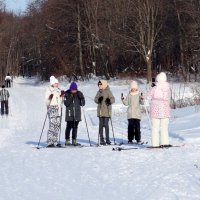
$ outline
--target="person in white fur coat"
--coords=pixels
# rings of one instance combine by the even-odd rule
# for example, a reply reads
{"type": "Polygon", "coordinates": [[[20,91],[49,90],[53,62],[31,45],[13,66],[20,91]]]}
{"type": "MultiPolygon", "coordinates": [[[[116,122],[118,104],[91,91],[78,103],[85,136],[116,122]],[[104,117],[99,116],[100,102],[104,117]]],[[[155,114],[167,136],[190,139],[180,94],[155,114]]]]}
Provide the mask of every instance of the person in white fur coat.
{"type": "Polygon", "coordinates": [[[49,120],[49,127],[47,135],[47,147],[56,147],[54,146],[58,144],[58,137],[60,128],[61,118],[61,105],[63,101],[64,91],[61,91],[58,87],[58,80],[53,76],[51,76],[50,79],[50,86],[47,87],[45,94],[45,99],[47,107],[47,112],[49,120]]]}
{"type": "Polygon", "coordinates": [[[168,129],[170,114],[170,108],[171,92],[170,85],[167,81],[167,77],[165,73],[161,71],[161,73],[157,75],[156,80],[157,81],[155,86],[148,92],[147,97],[149,99],[151,99],[150,108],[150,114],[152,121],[152,145],[153,147],[166,146],[170,146],[169,143],[168,129]]]}

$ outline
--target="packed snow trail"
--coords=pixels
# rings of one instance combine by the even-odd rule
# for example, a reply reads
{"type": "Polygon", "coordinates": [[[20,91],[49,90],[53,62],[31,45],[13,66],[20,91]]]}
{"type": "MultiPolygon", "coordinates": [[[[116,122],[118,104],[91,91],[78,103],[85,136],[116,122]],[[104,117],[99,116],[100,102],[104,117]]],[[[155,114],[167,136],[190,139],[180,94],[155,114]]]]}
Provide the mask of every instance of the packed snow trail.
{"type": "MultiPolygon", "coordinates": [[[[131,199],[150,200],[160,199],[165,200],[200,200],[200,127],[199,122],[200,116],[200,112],[194,112],[194,107],[176,110],[173,114],[170,126],[171,137],[170,142],[175,144],[182,143],[186,143],[185,147],[179,148],[163,149],[146,151],[148,150],[143,149],[119,152],[113,152],[111,146],[101,147],[48,149],[44,148],[38,150],[35,148],[37,145],[46,113],[46,109],[44,101],[45,84],[41,85],[35,83],[35,79],[25,79],[19,78],[15,80],[14,88],[9,89],[11,94],[10,105],[10,114],[8,118],[4,117],[0,119],[0,175],[1,179],[0,186],[0,200],[39,200],[43,199],[48,200],[64,200],[68,199],[79,200],[114,200],[118,199],[127,200],[131,199]]],[[[96,116],[96,106],[92,100],[97,90],[96,83],[90,82],[82,84],[80,89],[90,98],[86,98],[86,107],[84,108],[89,127],[90,135],[92,143],[97,142],[98,124],[98,120],[96,116]]],[[[117,141],[121,143],[122,137],[126,142],[127,122],[126,117],[120,102],[120,93],[127,89],[127,85],[116,86],[118,82],[111,84],[111,89],[116,98],[117,102],[114,106],[113,123],[117,141]]],[[[150,142],[150,133],[147,116],[144,114],[141,124],[142,139],[150,142]]],[[[78,134],[79,142],[88,146],[87,132],[83,120],[80,124],[78,134]]],[[[43,135],[41,145],[45,147],[48,122],[48,120],[43,135]]],[[[63,115],[61,142],[64,143],[64,136],[65,124],[63,115]]],[[[63,84],[62,88],[67,88],[69,84],[63,84]]]]}

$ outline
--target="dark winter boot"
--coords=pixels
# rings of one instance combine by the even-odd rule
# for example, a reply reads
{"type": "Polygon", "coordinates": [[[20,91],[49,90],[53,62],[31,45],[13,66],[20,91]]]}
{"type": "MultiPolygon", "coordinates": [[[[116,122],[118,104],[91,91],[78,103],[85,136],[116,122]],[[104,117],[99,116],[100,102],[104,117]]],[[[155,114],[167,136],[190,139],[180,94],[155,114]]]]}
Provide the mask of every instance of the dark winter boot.
{"type": "Polygon", "coordinates": [[[108,145],[111,145],[111,142],[110,141],[106,141],[107,146],[108,145]]]}
{"type": "Polygon", "coordinates": [[[50,144],[46,146],[48,147],[46,148],[52,148],[56,146],[54,144],[50,144]]]}
{"type": "Polygon", "coordinates": [[[103,140],[101,140],[100,143],[100,145],[106,145],[105,141],[103,140]]]}

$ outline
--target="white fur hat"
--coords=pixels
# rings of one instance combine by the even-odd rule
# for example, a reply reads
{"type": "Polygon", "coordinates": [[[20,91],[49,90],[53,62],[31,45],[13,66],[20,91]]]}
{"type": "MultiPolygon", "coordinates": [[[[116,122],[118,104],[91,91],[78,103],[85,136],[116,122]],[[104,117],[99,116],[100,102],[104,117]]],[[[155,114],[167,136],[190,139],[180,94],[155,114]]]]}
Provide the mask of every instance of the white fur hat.
{"type": "Polygon", "coordinates": [[[167,81],[167,77],[165,73],[163,72],[162,72],[158,74],[156,78],[157,82],[166,82],[167,81]]]}
{"type": "Polygon", "coordinates": [[[58,81],[54,76],[51,76],[50,79],[50,85],[52,85],[59,82],[58,81]]]}

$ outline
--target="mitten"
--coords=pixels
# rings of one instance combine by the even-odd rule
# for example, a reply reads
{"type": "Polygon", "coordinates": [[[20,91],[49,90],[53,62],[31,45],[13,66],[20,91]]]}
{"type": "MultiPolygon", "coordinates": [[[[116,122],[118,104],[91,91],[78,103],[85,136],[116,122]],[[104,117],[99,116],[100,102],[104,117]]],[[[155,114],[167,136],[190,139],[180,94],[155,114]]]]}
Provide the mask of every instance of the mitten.
{"type": "Polygon", "coordinates": [[[103,96],[102,96],[98,98],[98,103],[101,103],[103,99],[103,96]]]}
{"type": "Polygon", "coordinates": [[[109,98],[108,97],[105,101],[105,102],[107,106],[111,105],[111,102],[109,98]]]}
{"type": "Polygon", "coordinates": [[[63,97],[65,95],[65,91],[63,90],[61,90],[61,94],[60,97],[63,97]]]}
{"type": "Polygon", "coordinates": [[[53,96],[53,94],[49,95],[49,100],[52,100],[53,96]]]}

